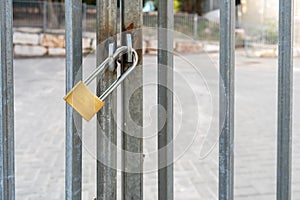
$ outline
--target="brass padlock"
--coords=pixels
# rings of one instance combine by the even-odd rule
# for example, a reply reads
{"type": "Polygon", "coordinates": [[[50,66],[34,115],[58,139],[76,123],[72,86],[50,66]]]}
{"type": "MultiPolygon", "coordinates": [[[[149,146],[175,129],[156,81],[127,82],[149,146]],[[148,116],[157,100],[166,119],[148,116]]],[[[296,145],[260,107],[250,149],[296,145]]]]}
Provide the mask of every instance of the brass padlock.
{"type": "Polygon", "coordinates": [[[123,50],[119,48],[113,56],[108,58],[98,67],[95,70],[84,82],[81,81],[74,86],[72,89],[64,98],[64,100],[80,114],[86,121],[90,121],[95,114],[104,106],[104,101],[108,95],[110,95],[125,79],[134,69],[138,62],[138,55],[136,51],[132,49],[134,60],[133,65],[129,68],[120,76],[119,76],[117,80],[113,82],[107,90],[99,97],[95,95],[88,89],[87,85],[101,72],[107,68],[107,64],[117,57],[116,55],[122,53],[124,49],[128,50],[128,48],[123,46],[123,50]]]}
{"type": "Polygon", "coordinates": [[[80,81],[64,98],[64,100],[80,114],[84,119],[88,121],[104,106],[104,102],[100,100],[97,96],[92,93],[82,81],[80,81]]]}

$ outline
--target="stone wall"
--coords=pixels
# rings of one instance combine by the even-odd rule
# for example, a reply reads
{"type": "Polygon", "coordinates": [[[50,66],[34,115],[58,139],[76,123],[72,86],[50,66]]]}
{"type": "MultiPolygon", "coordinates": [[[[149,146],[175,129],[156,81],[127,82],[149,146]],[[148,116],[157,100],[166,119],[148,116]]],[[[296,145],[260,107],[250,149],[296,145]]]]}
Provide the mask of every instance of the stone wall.
{"type": "MultiPolygon", "coordinates": [[[[59,31],[54,31],[50,33],[42,33],[42,30],[37,28],[15,28],[13,34],[14,52],[16,57],[27,57],[50,56],[65,56],[65,34],[59,31]]],[[[96,49],[96,45],[95,36],[92,34],[86,34],[87,36],[82,39],[83,49],[83,53],[88,53],[96,49]]]]}
{"type": "MultiPolygon", "coordinates": [[[[15,57],[31,57],[54,56],[65,56],[65,36],[63,30],[53,30],[48,33],[43,33],[42,29],[36,28],[14,28],[13,38],[14,48],[15,57]]],[[[175,39],[174,44],[174,51],[184,53],[199,53],[204,52],[208,53],[213,52],[219,52],[219,46],[217,42],[186,40],[175,39]]],[[[83,53],[86,54],[96,51],[96,34],[92,33],[85,33],[82,42],[83,53]]],[[[156,54],[157,52],[157,38],[144,37],[143,46],[143,53],[156,54]]],[[[238,48],[243,46],[245,35],[243,30],[237,30],[236,35],[240,42],[236,43],[238,48]]]]}
{"type": "MultiPolygon", "coordinates": [[[[14,30],[13,39],[15,57],[30,57],[53,56],[65,56],[65,36],[63,32],[55,31],[48,33],[42,33],[42,29],[28,28],[18,28],[14,30]]],[[[178,52],[200,52],[204,50],[203,45],[198,42],[176,41],[174,44],[174,50],[178,52]]],[[[96,43],[95,34],[84,34],[87,36],[82,39],[83,53],[89,53],[95,51],[96,47],[96,43]]],[[[157,53],[157,41],[153,39],[153,40],[145,38],[144,37],[143,50],[144,53],[157,53]]]]}

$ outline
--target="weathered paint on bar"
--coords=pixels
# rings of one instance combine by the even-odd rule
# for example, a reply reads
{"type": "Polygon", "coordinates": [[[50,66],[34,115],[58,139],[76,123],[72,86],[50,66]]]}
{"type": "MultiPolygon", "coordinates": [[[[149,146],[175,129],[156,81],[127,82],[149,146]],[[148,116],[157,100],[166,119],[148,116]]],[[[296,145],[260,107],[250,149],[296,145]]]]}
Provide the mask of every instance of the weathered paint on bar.
{"type": "Polygon", "coordinates": [[[158,28],[159,26],[158,35],[158,103],[164,110],[158,108],[158,129],[162,127],[158,134],[158,194],[159,200],[170,200],[174,199],[174,185],[173,162],[173,92],[173,39],[174,17],[174,4],[173,0],[158,0],[158,28]],[[168,117],[165,119],[161,117],[168,117]]]}
{"type": "MultiPolygon", "coordinates": [[[[68,105],[66,105],[66,171],[65,180],[66,184],[65,188],[66,192],[65,196],[66,200],[81,200],[82,192],[82,143],[81,139],[82,129],[82,119],[80,115],[68,105]]],[[[66,29],[66,94],[82,79],[82,0],[66,0],[65,3],[66,29]]]]}
{"type": "Polygon", "coordinates": [[[220,2],[220,80],[219,85],[220,83],[219,122],[220,129],[219,150],[219,200],[232,200],[234,197],[234,97],[235,93],[234,89],[235,67],[235,18],[235,0],[225,0],[220,2]]]}
{"type": "Polygon", "coordinates": [[[15,185],[14,162],[14,92],[13,69],[13,54],[12,21],[12,0],[1,0],[0,3],[0,59],[0,89],[1,93],[0,104],[0,168],[0,199],[5,200],[15,200],[15,185]]]}
{"type": "Polygon", "coordinates": [[[294,27],[293,18],[293,0],[279,0],[279,28],[278,61],[278,119],[277,132],[278,136],[277,149],[277,200],[291,200],[291,183],[292,161],[292,121],[293,99],[293,53],[292,49],[293,43],[293,25],[294,27]]]}
{"type": "MultiPolygon", "coordinates": [[[[114,146],[117,146],[117,124],[114,118],[114,112],[116,112],[116,96],[111,95],[107,97],[104,106],[97,115],[97,159],[97,199],[106,200],[113,200],[117,198],[117,153],[114,149],[114,146]]],[[[97,66],[101,64],[108,56],[109,46],[110,43],[114,43],[116,49],[117,19],[117,0],[97,0],[97,32],[96,30],[97,38],[97,66]]],[[[98,83],[97,90],[97,96],[101,95],[116,79],[117,75],[116,70],[112,71],[106,70],[106,72],[99,75],[97,82],[98,83]]]]}
{"type": "MultiPolygon", "coordinates": [[[[143,1],[137,0],[122,0],[120,8],[121,14],[121,27],[123,32],[127,32],[122,34],[122,45],[126,46],[126,33],[131,33],[132,35],[133,48],[137,51],[139,58],[138,66],[134,70],[123,83],[122,88],[123,115],[122,118],[122,147],[123,151],[122,158],[122,200],[143,199],[143,124],[143,75],[142,62],[143,58],[142,53],[142,15],[143,17],[142,8],[143,1]]],[[[122,74],[131,66],[131,63],[126,63],[126,58],[124,58],[122,65],[122,74]]]]}

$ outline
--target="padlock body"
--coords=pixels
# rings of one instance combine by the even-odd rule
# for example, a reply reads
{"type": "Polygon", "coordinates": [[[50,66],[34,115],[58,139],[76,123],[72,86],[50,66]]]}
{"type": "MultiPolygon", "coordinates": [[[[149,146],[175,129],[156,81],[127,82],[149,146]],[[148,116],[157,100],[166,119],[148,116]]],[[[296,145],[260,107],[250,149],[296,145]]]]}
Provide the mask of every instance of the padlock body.
{"type": "Polygon", "coordinates": [[[99,99],[96,95],[95,96],[81,80],[64,98],[64,100],[80,114],[86,121],[90,121],[97,112],[104,106],[104,102],[99,99]]]}

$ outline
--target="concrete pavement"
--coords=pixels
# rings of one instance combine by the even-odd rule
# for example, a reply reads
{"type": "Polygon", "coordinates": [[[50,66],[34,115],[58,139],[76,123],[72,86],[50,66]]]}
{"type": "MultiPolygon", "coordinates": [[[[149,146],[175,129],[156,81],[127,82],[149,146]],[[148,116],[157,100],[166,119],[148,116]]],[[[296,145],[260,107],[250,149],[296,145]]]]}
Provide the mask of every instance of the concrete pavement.
{"type": "MultiPolygon", "coordinates": [[[[65,62],[63,58],[45,58],[41,59],[15,59],[15,135],[16,161],[16,199],[28,200],[43,199],[64,200],[65,136],[64,120],[65,114],[63,97],[65,93],[65,62]]],[[[188,54],[175,57],[175,142],[175,200],[217,199],[218,183],[218,148],[217,144],[218,132],[217,114],[218,60],[218,54],[188,54]]],[[[238,51],[236,57],[236,108],[235,131],[235,197],[239,200],[265,200],[275,199],[276,185],[276,154],[277,60],[270,58],[246,58],[243,51],[238,51]]],[[[146,200],[157,199],[157,176],[155,170],[156,133],[154,120],[156,109],[156,73],[156,57],[151,55],[144,58],[145,106],[145,137],[145,168],[146,172],[144,181],[145,189],[144,195],[146,200]]],[[[300,199],[300,134],[300,104],[300,61],[295,59],[294,102],[293,169],[293,199],[300,199]]],[[[96,163],[94,157],[94,147],[88,143],[96,134],[92,131],[86,131],[84,139],[83,162],[83,199],[91,200],[95,195],[95,181],[96,163]]],[[[95,61],[95,56],[90,56],[85,63],[84,73],[88,71],[95,61]]],[[[87,130],[92,130],[94,125],[84,124],[87,130]]]]}

